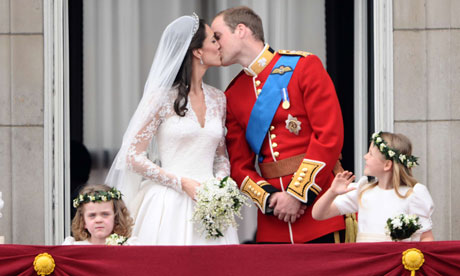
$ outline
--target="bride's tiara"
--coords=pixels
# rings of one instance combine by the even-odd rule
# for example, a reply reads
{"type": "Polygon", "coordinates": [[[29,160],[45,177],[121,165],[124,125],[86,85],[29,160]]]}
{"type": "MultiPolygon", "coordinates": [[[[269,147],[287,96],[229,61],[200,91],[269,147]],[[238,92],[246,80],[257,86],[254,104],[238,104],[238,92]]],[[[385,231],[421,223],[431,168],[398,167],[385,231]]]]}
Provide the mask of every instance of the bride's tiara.
{"type": "Polygon", "coordinates": [[[192,17],[195,21],[194,26],[192,33],[194,36],[199,27],[199,16],[194,12],[193,11],[192,17]]]}

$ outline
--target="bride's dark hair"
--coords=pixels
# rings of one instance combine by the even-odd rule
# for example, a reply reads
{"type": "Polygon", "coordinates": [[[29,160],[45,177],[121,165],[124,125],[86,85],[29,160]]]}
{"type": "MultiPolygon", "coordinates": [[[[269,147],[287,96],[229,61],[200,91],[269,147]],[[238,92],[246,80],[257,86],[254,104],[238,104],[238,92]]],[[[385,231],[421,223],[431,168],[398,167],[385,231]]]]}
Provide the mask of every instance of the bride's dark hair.
{"type": "Polygon", "coordinates": [[[174,103],[174,109],[177,114],[182,117],[184,116],[187,110],[186,106],[188,101],[188,95],[190,91],[191,76],[192,70],[193,50],[198,49],[203,47],[203,42],[206,38],[205,27],[205,22],[202,18],[199,21],[199,27],[197,31],[193,37],[184,59],[182,63],[178,73],[174,81],[173,86],[177,86],[178,92],[177,98],[174,103]]]}

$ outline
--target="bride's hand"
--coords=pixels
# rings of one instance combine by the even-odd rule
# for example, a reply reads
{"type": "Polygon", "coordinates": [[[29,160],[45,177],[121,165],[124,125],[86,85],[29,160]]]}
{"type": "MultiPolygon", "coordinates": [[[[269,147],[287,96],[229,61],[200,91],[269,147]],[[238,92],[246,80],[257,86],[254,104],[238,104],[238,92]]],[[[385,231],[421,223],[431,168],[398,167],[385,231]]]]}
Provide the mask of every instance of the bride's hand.
{"type": "Polygon", "coordinates": [[[195,200],[196,196],[196,189],[199,185],[200,187],[200,183],[192,179],[183,177],[181,180],[182,188],[183,191],[190,197],[194,200],[195,200]]]}

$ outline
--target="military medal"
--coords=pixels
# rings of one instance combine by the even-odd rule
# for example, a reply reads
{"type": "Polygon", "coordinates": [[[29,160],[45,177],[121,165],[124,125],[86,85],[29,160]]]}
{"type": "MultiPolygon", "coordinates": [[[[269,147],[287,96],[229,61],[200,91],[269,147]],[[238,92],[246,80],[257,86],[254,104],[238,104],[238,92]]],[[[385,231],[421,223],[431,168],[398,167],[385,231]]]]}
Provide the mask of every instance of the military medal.
{"type": "Polygon", "coordinates": [[[296,134],[294,135],[298,135],[300,130],[301,130],[301,126],[300,128],[301,122],[295,117],[293,117],[290,113],[286,121],[285,119],[286,127],[290,132],[296,134]]]}
{"type": "Polygon", "coordinates": [[[290,103],[288,93],[286,88],[284,88],[282,89],[283,99],[282,108],[286,110],[290,108],[290,103]]]}
{"type": "Polygon", "coordinates": [[[283,101],[282,107],[284,108],[282,109],[289,109],[290,105],[291,104],[287,101],[283,101]]]}

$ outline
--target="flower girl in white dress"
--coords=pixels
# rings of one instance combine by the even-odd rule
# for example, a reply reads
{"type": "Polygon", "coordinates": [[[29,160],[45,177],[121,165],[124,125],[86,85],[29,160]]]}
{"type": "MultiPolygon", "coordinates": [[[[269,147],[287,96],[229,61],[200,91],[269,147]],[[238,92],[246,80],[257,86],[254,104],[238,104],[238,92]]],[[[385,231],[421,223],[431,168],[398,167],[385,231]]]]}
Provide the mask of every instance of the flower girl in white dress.
{"type": "Polygon", "coordinates": [[[430,241],[434,240],[432,232],[432,222],[431,217],[434,206],[430,193],[425,186],[421,184],[412,176],[411,168],[417,165],[417,158],[411,155],[412,147],[408,138],[403,135],[383,132],[373,134],[368,153],[364,157],[366,164],[364,170],[365,175],[356,183],[351,183],[355,178],[352,173],[346,171],[342,173],[337,174],[331,186],[321,198],[317,200],[312,211],[313,218],[320,220],[343,214],[358,212],[358,231],[357,242],[376,242],[392,240],[386,229],[387,220],[401,214],[417,216],[421,227],[409,238],[403,241],[430,241]],[[369,183],[367,176],[375,176],[377,180],[369,183]]]}
{"type": "Polygon", "coordinates": [[[135,221],[133,233],[143,245],[189,245],[232,244],[239,243],[235,228],[229,228],[222,238],[209,239],[197,232],[192,220],[195,203],[196,188],[203,182],[213,177],[222,178],[229,175],[230,171],[225,144],[224,129],[226,101],[223,92],[202,82],[202,78],[209,66],[221,66],[219,46],[210,27],[195,15],[180,17],[167,26],[160,41],[144,90],[144,94],[123,138],[122,146],[113,164],[106,181],[109,185],[117,187],[128,197],[128,206],[135,221]]]}
{"type": "Polygon", "coordinates": [[[133,222],[123,201],[121,193],[117,189],[102,185],[88,185],[83,188],[78,197],[74,199],[73,205],[77,210],[72,222],[72,230],[73,236],[67,237],[62,245],[137,245],[137,239],[131,236],[133,222]]]}

